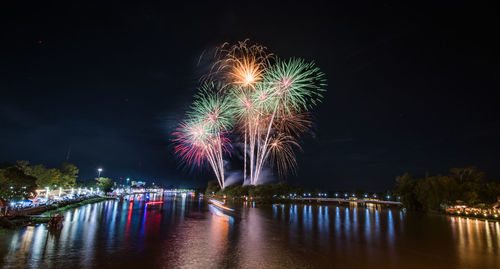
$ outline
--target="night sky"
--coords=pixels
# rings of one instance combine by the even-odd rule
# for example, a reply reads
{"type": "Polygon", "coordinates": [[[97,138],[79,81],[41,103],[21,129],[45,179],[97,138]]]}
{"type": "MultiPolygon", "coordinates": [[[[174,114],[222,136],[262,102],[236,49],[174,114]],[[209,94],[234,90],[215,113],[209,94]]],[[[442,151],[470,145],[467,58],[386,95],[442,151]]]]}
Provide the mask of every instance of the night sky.
{"type": "Polygon", "coordinates": [[[392,187],[395,177],[405,172],[421,175],[427,173],[446,173],[449,168],[475,165],[493,178],[500,178],[500,111],[498,94],[500,77],[498,29],[500,23],[497,9],[471,1],[460,4],[456,2],[443,3],[400,1],[367,2],[341,1],[337,3],[304,1],[277,4],[239,1],[221,3],[207,1],[176,6],[168,1],[137,1],[133,4],[116,1],[75,1],[10,1],[2,4],[0,20],[0,161],[12,162],[23,159],[57,168],[69,156],[69,161],[79,166],[81,178],[95,177],[97,168],[103,166],[103,176],[136,178],[183,186],[204,186],[211,175],[210,171],[188,173],[182,170],[173,154],[170,134],[187,109],[206,66],[198,65],[199,56],[225,41],[233,42],[247,38],[264,45],[281,57],[300,57],[314,61],[327,74],[328,90],[323,103],[316,109],[314,132],[303,143],[303,153],[298,153],[298,176],[287,178],[290,183],[331,190],[354,189],[381,190],[392,187]]]}

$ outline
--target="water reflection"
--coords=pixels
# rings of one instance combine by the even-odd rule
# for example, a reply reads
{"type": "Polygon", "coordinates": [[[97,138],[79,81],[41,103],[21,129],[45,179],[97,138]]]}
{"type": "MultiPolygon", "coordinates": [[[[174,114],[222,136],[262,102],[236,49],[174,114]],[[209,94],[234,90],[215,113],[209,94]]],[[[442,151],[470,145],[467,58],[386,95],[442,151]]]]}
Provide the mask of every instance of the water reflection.
{"type": "Polygon", "coordinates": [[[86,268],[118,267],[123,268],[152,267],[177,268],[308,268],[329,268],[334,264],[349,268],[367,267],[371,268],[432,267],[495,268],[500,264],[500,226],[498,222],[482,221],[458,217],[434,216],[407,214],[396,208],[390,209],[372,205],[366,207],[331,205],[297,204],[282,204],[258,207],[251,201],[231,216],[195,197],[156,196],[151,195],[148,201],[163,201],[163,203],[146,203],[146,196],[136,196],[124,201],[109,201],[85,206],[66,212],[64,226],[61,231],[49,231],[44,225],[32,226],[18,231],[1,234],[5,240],[0,241],[0,268],[68,267],[75,266],[86,268]]]}
{"type": "Polygon", "coordinates": [[[461,265],[466,266],[471,266],[475,264],[480,263],[495,265],[498,265],[498,252],[500,240],[499,235],[500,235],[499,222],[484,221],[480,221],[467,218],[457,217],[450,217],[452,227],[454,234],[457,239],[457,243],[456,247],[458,251],[458,259],[461,265]],[[471,249],[479,252],[484,255],[478,256],[474,255],[470,255],[471,249]]]}

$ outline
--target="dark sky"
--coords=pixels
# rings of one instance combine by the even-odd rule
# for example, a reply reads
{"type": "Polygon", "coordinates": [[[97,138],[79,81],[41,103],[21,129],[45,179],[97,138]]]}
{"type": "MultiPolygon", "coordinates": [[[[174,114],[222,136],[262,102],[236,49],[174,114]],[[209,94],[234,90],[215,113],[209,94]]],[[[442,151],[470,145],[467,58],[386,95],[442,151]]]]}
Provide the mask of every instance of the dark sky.
{"type": "Polygon", "coordinates": [[[380,190],[391,187],[396,176],[406,172],[422,175],[426,172],[445,173],[449,168],[474,165],[496,179],[500,177],[499,63],[498,9],[472,1],[464,2],[381,1],[359,2],[355,1],[317,2],[308,1],[272,3],[248,1],[191,3],[182,1],[137,1],[133,4],[117,1],[74,1],[11,1],[2,4],[0,20],[0,161],[14,162],[18,158],[57,167],[64,161],[70,148],[69,161],[78,165],[83,178],[95,177],[97,167],[104,167],[103,176],[139,178],[184,186],[204,185],[210,173],[185,173],[174,158],[169,140],[171,132],[189,105],[203,68],[196,65],[199,55],[226,41],[232,42],[247,38],[265,45],[281,57],[297,56],[314,61],[327,75],[329,87],[324,102],[317,108],[314,134],[303,142],[303,153],[298,153],[299,175],[288,179],[293,183],[327,189],[357,189],[380,190]]]}

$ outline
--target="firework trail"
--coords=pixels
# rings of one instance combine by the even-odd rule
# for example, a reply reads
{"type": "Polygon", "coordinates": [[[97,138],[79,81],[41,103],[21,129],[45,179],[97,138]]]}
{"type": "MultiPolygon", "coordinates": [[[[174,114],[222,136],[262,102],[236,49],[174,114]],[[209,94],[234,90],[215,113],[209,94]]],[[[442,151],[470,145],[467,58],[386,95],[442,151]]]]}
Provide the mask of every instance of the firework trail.
{"type": "Polygon", "coordinates": [[[230,154],[231,144],[228,135],[232,119],[230,101],[224,96],[216,94],[221,85],[214,83],[207,83],[202,85],[188,114],[188,120],[181,123],[178,129],[173,133],[175,146],[174,150],[186,164],[191,165],[201,166],[205,161],[209,163],[222,189],[225,187],[224,163],[223,154],[230,154]]]}
{"type": "Polygon", "coordinates": [[[245,183],[247,176],[247,166],[250,168],[250,178],[253,179],[254,165],[254,154],[257,141],[258,129],[256,125],[260,120],[261,108],[255,99],[257,90],[256,86],[261,84],[265,70],[267,69],[269,62],[273,57],[273,54],[267,52],[267,48],[258,44],[249,45],[248,39],[233,45],[226,43],[219,47],[216,53],[216,60],[212,68],[210,77],[214,77],[224,82],[228,87],[223,88],[228,94],[232,96],[235,102],[236,116],[244,142],[244,168],[243,175],[245,183]]]}
{"type": "Polygon", "coordinates": [[[308,63],[301,59],[292,58],[287,61],[277,59],[275,63],[269,67],[264,75],[262,88],[263,92],[258,95],[265,97],[261,100],[266,105],[262,105],[264,114],[266,112],[271,114],[267,124],[267,129],[264,137],[257,150],[256,165],[253,179],[253,184],[258,184],[259,174],[267,158],[269,142],[273,135],[272,127],[274,122],[298,112],[307,111],[322,100],[322,92],[325,92],[326,81],[322,72],[317,68],[313,62],[308,63]]]}

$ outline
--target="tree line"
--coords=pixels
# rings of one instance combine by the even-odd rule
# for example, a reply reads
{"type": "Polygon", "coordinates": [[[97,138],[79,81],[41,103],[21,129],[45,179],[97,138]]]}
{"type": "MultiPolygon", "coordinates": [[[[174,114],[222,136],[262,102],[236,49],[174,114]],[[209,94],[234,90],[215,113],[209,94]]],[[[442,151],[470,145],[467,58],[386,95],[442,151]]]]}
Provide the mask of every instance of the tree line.
{"type": "Polygon", "coordinates": [[[400,196],[400,200],[407,209],[419,211],[438,211],[442,210],[448,205],[453,205],[461,203],[471,206],[484,207],[490,206],[495,203],[500,195],[500,183],[492,180],[486,180],[485,173],[477,170],[477,167],[468,167],[464,168],[451,168],[448,174],[428,175],[418,178],[408,173],[406,173],[396,178],[395,188],[393,190],[394,194],[400,196]]]}
{"type": "Polygon", "coordinates": [[[71,163],[64,163],[58,168],[49,168],[42,164],[32,165],[27,160],[19,160],[14,164],[4,164],[0,166],[0,198],[6,200],[18,200],[25,199],[34,195],[36,189],[47,188],[51,189],[60,188],[65,189],[73,187],[89,187],[100,188],[105,191],[109,191],[113,185],[112,179],[106,178],[102,178],[98,181],[93,179],[77,182],[79,170],[77,166],[71,163]]]}

